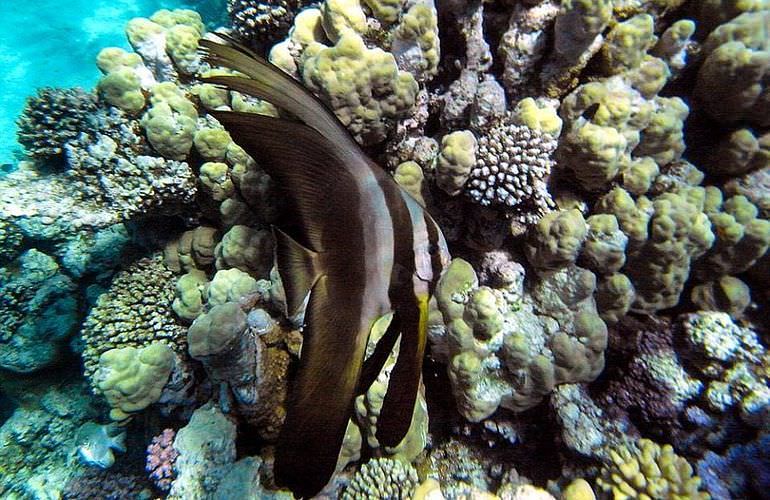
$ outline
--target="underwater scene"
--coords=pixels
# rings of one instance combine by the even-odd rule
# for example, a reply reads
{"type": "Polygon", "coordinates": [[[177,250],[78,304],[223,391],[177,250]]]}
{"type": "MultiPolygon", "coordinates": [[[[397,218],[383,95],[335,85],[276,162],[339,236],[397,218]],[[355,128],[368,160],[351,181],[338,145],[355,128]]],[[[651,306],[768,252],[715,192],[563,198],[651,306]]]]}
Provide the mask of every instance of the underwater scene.
{"type": "Polygon", "coordinates": [[[0,499],[217,500],[317,498],[441,500],[770,499],[770,0],[40,0],[33,2],[3,0],[0,40],[0,340],[0,499]]]}

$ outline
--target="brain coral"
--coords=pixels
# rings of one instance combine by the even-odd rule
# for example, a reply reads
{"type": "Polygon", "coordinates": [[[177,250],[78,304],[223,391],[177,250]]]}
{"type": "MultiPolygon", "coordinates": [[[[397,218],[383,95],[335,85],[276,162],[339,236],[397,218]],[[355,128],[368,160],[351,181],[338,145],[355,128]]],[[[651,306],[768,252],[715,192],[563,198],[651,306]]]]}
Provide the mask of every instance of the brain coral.
{"type": "Polygon", "coordinates": [[[162,257],[157,255],[150,258],[138,260],[116,275],[108,290],[99,297],[84,323],[81,334],[84,344],[83,357],[86,375],[92,377],[98,365],[100,356],[108,350],[131,346],[140,348],[155,341],[164,341],[178,353],[186,352],[186,329],[175,320],[176,316],[171,307],[174,298],[175,284],[172,273],[164,266],[162,257]]]}

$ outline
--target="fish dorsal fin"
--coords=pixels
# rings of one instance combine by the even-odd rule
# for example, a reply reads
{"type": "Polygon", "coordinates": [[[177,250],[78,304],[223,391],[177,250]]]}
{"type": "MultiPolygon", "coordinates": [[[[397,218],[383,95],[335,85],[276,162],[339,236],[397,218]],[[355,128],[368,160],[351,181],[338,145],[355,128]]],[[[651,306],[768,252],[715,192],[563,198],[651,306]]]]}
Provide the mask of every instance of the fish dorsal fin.
{"type": "Polygon", "coordinates": [[[286,205],[283,214],[284,219],[290,214],[293,219],[280,224],[283,229],[292,228],[290,235],[303,246],[315,252],[324,252],[331,245],[344,242],[350,221],[359,219],[358,209],[360,202],[355,178],[350,169],[362,169],[356,162],[365,161],[364,157],[347,155],[336,149],[335,145],[306,125],[289,120],[249,113],[210,111],[245,151],[256,158],[282,191],[282,201],[286,205]]]}
{"type": "Polygon", "coordinates": [[[273,233],[276,245],[275,247],[276,263],[286,296],[287,316],[291,317],[299,311],[312,287],[322,274],[320,267],[320,259],[318,253],[304,247],[280,229],[273,227],[273,233]]]}
{"type": "Polygon", "coordinates": [[[205,58],[210,64],[231,69],[248,76],[248,78],[237,76],[214,76],[202,78],[205,82],[226,87],[267,101],[295,116],[310,127],[340,147],[357,149],[358,145],[348,131],[339,121],[331,110],[310,91],[285,72],[226,35],[217,34],[218,37],[226,41],[228,45],[205,39],[200,40],[200,46],[205,58]]]}

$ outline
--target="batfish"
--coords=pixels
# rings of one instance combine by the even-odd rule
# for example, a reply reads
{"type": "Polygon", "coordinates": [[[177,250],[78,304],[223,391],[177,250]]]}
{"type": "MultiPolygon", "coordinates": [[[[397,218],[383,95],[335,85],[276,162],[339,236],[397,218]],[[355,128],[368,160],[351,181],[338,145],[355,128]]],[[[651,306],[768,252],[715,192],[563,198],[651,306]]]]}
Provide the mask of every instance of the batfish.
{"type": "Polygon", "coordinates": [[[286,416],[276,447],[274,472],[277,484],[290,488],[298,497],[311,497],[322,489],[333,474],[355,397],[368,389],[398,341],[399,351],[378,421],[376,437],[383,446],[395,446],[407,435],[420,382],[426,339],[428,304],[436,283],[450,259],[442,232],[430,214],[363,151],[349,132],[325,104],[292,77],[225,35],[217,41],[201,40],[201,49],[208,63],[238,71],[237,75],[207,77],[203,81],[270,102],[293,119],[225,111],[211,112],[242,148],[260,163],[278,187],[284,207],[274,227],[276,266],[285,290],[288,315],[299,312],[307,299],[304,318],[303,341],[298,368],[287,403],[286,416]],[[373,323],[392,312],[392,321],[370,357],[365,359],[367,343],[373,323]]]}

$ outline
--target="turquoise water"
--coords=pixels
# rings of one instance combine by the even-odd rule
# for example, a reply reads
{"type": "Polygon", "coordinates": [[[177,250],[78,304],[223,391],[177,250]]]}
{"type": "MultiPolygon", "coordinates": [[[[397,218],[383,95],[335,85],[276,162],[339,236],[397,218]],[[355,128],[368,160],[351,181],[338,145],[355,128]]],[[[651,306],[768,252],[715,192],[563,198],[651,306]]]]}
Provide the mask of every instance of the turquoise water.
{"type": "Polygon", "coordinates": [[[79,86],[89,90],[94,86],[100,74],[94,63],[96,54],[104,47],[115,46],[129,49],[123,30],[127,21],[136,16],[148,16],[160,8],[195,8],[207,23],[222,25],[225,0],[188,1],[168,0],[77,0],[66,2],[66,9],[62,9],[63,2],[56,0],[42,0],[34,2],[8,0],[0,2],[0,18],[6,28],[0,32],[0,87],[3,96],[0,105],[0,164],[10,163],[21,151],[16,141],[16,118],[23,108],[26,97],[34,93],[37,88],[46,86],[67,87],[79,86]]]}

